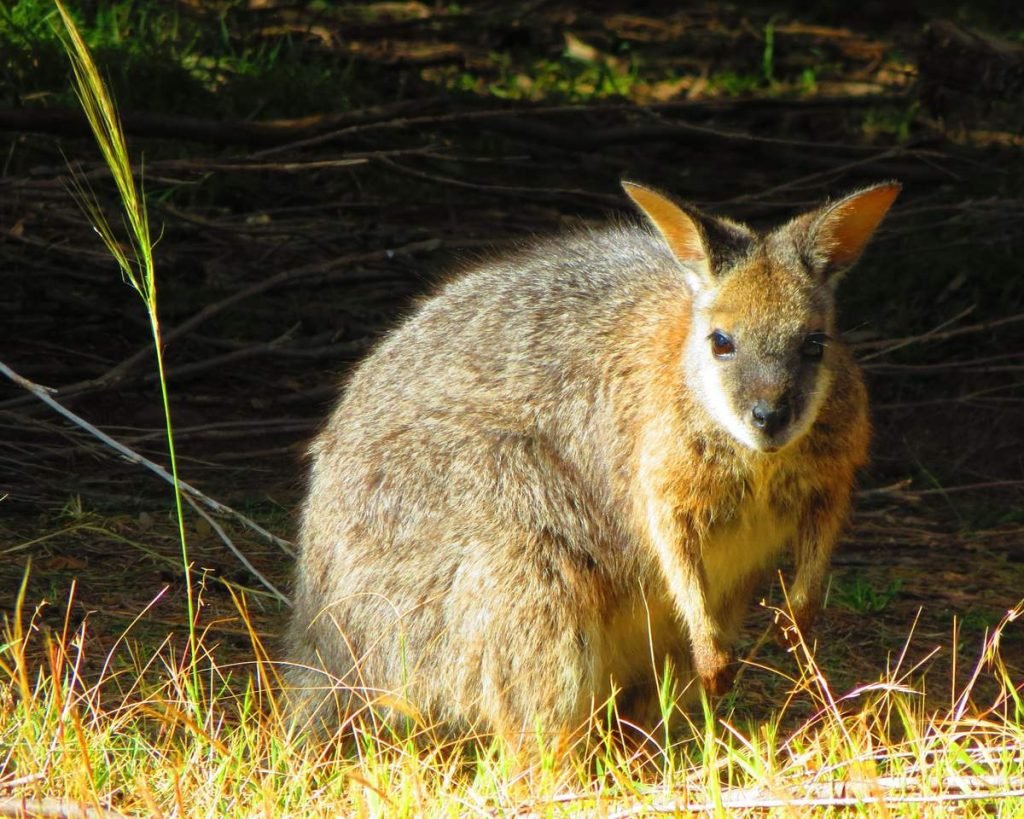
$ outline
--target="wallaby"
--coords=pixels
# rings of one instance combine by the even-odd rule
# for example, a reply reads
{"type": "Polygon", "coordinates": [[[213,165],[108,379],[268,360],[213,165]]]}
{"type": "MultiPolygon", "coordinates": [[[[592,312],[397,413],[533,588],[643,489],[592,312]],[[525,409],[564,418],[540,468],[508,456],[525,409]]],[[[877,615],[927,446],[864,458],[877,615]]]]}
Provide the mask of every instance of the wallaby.
{"type": "Polygon", "coordinates": [[[847,517],[855,471],[866,459],[870,432],[866,392],[859,369],[836,329],[836,282],[858,258],[901,189],[894,181],[872,186],[810,211],[767,233],[687,207],[650,188],[626,181],[623,186],[647,224],[617,223],[527,244],[517,252],[478,264],[442,286],[358,365],[331,417],[311,448],[312,468],[302,518],[293,614],[288,635],[290,707],[299,726],[333,726],[368,703],[426,719],[455,731],[495,731],[509,738],[534,736],[538,726],[562,734],[576,730],[616,690],[626,715],[649,722],[666,662],[683,682],[695,678],[713,695],[731,685],[731,649],[757,582],[783,550],[792,550],[795,571],[788,595],[799,626],[808,627],[818,607],[832,549],[847,517]]]}

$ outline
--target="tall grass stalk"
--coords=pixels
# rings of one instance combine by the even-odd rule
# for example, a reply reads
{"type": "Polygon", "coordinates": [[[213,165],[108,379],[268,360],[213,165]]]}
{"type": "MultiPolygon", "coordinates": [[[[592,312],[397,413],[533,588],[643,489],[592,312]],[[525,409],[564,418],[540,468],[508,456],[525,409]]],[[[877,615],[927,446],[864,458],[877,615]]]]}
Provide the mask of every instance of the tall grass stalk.
{"type": "Polygon", "coordinates": [[[59,33],[72,67],[75,90],[101,153],[117,188],[128,243],[127,247],[118,239],[95,195],[73,176],[73,184],[79,201],[97,232],[120,268],[123,278],[142,298],[149,320],[154,346],[165,422],[167,445],[174,487],[174,496],[182,560],[186,583],[189,649],[189,664],[193,666],[194,682],[198,690],[196,623],[196,604],[184,522],[182,493],[180,488],[157,304],[157,292],[152,240],[144,196],[135,181],[124,135],[114,103],[86,44],[80,34],[73,18],[60,0],[54,0],[63,28],[59,33]]]}

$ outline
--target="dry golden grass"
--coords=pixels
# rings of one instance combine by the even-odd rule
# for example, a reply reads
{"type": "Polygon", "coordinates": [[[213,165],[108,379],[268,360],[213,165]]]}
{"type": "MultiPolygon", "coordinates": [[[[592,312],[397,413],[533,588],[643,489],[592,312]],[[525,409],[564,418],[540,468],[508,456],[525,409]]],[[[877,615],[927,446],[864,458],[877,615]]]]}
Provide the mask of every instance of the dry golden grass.
{"type": "MultiPolygon", "coordinates": [[[[61,628],[44,628],[44,606],[31,606],[22,594],[4,628],[0,650],[0,814],[14,815],[23,807],[43,815],[204,815],[597,815],[624,816],[685,812],[794,815],[812,807],[854,814],[938,815],[988,812],[1014,816],[1024,810],[1024,702],[1000,655],[1000,638],[1024,612],[1024,603],[1011,611],[988,639],[965,688],[950,691],[948,708],[925,709],[922,677],[912,684],[915,670],[896,667],[878,681],[841,694],[833,692],[806,645],[796,651],[789,695],[770,719],[747,725],[706,703],[697,713],[680,711],[670,699],[664,708],[678,726],[667,739],[657,731],[642,750],[629,752],[615,738],[613,711],[599,708],[587,738],[556,758],[547,753],[524,768],[487,736],[442,741],[425,725],[412,724],[404,735],[370,728],[372,720],[354,720],[345,740],[304,741],[290,736],[279,706],[276,669],[254,629],[250,631],[251,662],[218,663],[215,630],[198,629],[195,655],[171,634],[157,648],[142,648],[131,630],[150,615],[146,610],[104,650],[88,616],[74,626],[69,599],[61,628]],[[986,675],[998,681],[998,695],[990,702],[975,702],[975,683],[986,675]],[[813,714],[792,728],[791,708],[813,714]]],[[[244,596],[235,596],[239,623],[250,624],[244,596]]]]}

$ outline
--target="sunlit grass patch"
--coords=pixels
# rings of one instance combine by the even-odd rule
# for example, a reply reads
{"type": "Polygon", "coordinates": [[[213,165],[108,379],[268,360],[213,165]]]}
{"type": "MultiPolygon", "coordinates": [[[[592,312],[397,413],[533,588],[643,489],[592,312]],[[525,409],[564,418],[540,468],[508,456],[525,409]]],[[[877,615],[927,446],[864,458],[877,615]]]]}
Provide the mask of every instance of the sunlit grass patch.
{"type": "MultiPolygon", "coordinates": [[[[1003,631],[1017,627],[1024,608],[1017,606],[989,636],[963,686],[928,679],[949,688],[948,707],[927,709],[923,693],[926,679],[909,660],[872,683],[835,693],[806,645],[791,654],[790,693],[771,718],[749,724],[708,703],[682,712],[670,697],[663,704],[679,725],[666,741],[656,731],[644,747],[626,748],[614,735],[614,707],[598,708],[591,728],[573,747],[532,755],[527,765],[492,737],[446,738],[426,725],[402,733],[374,730],[370,720],[354,720],[345,739],[320,739],[293,735],[282,711],[277,668],[253,629],[250,661],[228,662],[219,657],[215,631],[200,628],[194,657],[174,633],[157,646],[142,646],[127,627],[103,657],[91,656],[96,645],[90,616],[75,624],[67,613],[62,628],[44,628],[40,608],[23,597],[5,623],[0,645],[0,741],[4,795],[28,801],[58,798],[79,806],[150,815],[473,815],[516,812],[543,815],[606,813],[625,816],[677,810],[786,815],[813,807],[873,816],[884,806],[899,815],[978,812],[1024,797],[1024,702],[998,651],[1003,631]],[[987,674],[999,681],[998,694],[987,702],[974,701],[974,683],[987,674]],[[787,724],[787,709],[810,705],[811,717],[793,726],[787,724]]],[[[249,623],[244,596],[235,598],[239,623],[249,623]]]]}

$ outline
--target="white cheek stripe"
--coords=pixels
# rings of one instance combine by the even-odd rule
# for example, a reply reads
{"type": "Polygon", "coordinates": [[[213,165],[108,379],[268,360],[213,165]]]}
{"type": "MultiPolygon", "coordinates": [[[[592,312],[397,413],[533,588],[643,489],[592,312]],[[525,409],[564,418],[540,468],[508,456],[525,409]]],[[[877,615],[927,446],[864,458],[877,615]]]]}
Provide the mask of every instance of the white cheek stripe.
{"type": "Polygon", "coordinates": [[[706,338],[711,329],[696,310],[684,357],[684,377],[689,390],[697,399],[715,422],[725,429],[731,436],[747,447],[759,449],[757,441],[743,419],[736,416],[721,381],[719,369],[708,353],[706,338]]]}
{"type": "Polygon", "coordinates": [[[714,420],[739,442],[751,448],[759,449],[758,442],[744,420],[735,414],[716,368],[698,370],[698,383],[695,390],[696,395],[714,420]]]}

